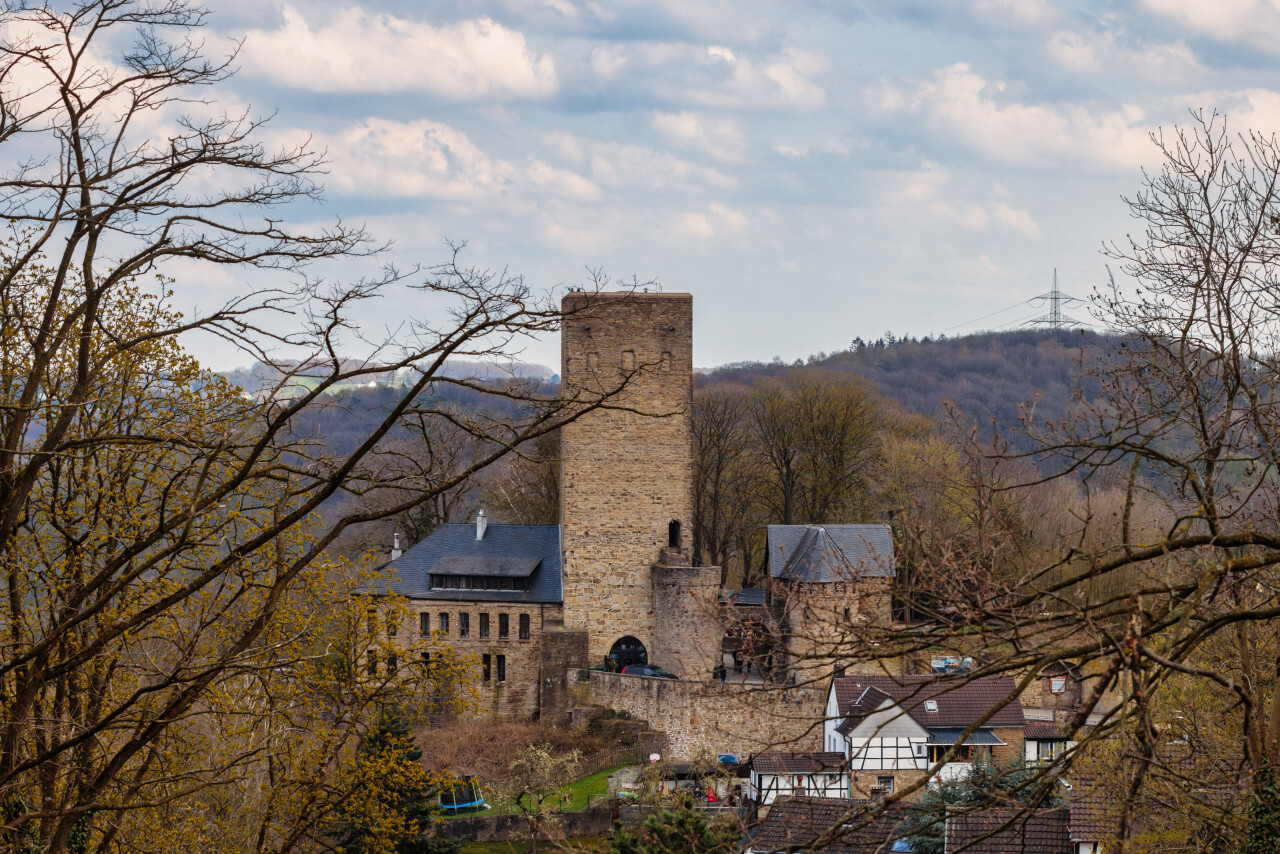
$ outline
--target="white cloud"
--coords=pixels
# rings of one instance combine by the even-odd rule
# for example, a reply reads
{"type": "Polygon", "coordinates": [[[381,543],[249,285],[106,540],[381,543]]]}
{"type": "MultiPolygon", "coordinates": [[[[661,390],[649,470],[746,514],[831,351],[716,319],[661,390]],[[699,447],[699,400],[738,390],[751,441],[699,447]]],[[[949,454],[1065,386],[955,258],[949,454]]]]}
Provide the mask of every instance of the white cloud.
{"type": "Polygon", "coordinates": [[[277,30],[254,30],[247,35],[245,61],[249,70],[294,87],[323,92],[368,92],[427,91],[455,99],[544,98],[557,90],[557,77],[552,57],[529,50],[522,34],[484,17],[440,27],[387,14],[368,13],[358,6],[339,12],[329,23],[316,29],[291,5],[283,9],[284,22],[277,30]]]}
{"type": "Polygon", "coordinates": [[[1009,195],[1007,189],[997,184],[992,189],[996,200],[978,199],[979,190],[962,191],[951,187],[951,174],[936,163],[925,162],[920,169],[903,171],[891,170],[879,173],[873,181],[881,200],[875,207],[885,215],[919,224],[922,211],[926,211],[935,220],[956,225],[970,231],[987,231],[994,221],[1032,240],[1042,240],[1045,234],[1029,211],[1015,207],[1001,199],[1009,195]]]}
{"type": "Polygon", "coordinates": [[[991,213],[999,221],[1032,240],[1041,240],[1045,236],[1043,231],[1028,211],[1016,208],[1001,202],[991,204],[991,213]]]}
{"type": "Polygon", "coordinates": [[[1202,73],[1204,69],[1190,48],[1182,41],[1132,47],[1122,43],[1121,35],[1113,31],[1058,31],[1051,35],[1047,44],[1047,55],[1059,65],[1082,74],[1117,74],[1155,81],[1178,82],[1185,80],[1188,75],[1202,73]]]}
{"type": "Polygon", "coordinates": [[[1280,50],[1277,38],[1280,33],[1280,8],[1273,0],[1174,0],[1143,0],[1143,6],[1181,25],[1191,34],[1224,42],[1241,42],[1272,52],[1280,50]]]}
{"type": "Polygon", "coordinates": [[[654,129],[681,145],[701,150],[720,160],[738,162],[743,160],[746,147],[746,139],[737,122],[727,117],[706,116],[687,111],[676,113],[655,113],[652,122],[654,129]]]}
{"type": "Polygon", "coordinates": [[[1081,105],[1055,107],[998,100],[996,96],[1004,89],[1003,83],[990,84],[966,63],[958,63],[936,72],[932,81],[920,86],[910,106],[938,132],[988,157],[1009,163],[1060,168],[1064,164],[1127,168],[1142,162],[1150,154],[1144,110],[1128,104],[1119,110],[1107,111],[1081,105]]]}
{"type": "Polygon", "coordinates": [[[757,58],[739,55],[727,47],[714,46],[703,48],[665,44],[646,44],[633,48],[628,64],[635,78],[659,100],[671,104],[685,104],[720,110],[760,111],[771,110],[811,112],[827,106],[827,93],[817,79],[830,71],[831,64],[822,54],[792,49],[757,58]]]}

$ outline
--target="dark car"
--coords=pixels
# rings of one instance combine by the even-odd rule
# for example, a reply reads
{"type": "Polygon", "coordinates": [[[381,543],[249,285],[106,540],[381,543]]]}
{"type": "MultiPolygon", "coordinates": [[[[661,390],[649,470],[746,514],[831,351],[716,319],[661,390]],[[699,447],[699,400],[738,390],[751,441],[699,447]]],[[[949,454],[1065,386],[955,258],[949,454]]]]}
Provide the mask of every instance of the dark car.
{"type": "Polygon", "coordinates": [[[649,664],[632,664],[623,668],[622,673],[629,675],[635,675],[646,676],[677,680],[679,677],[672,673],[658,666],[649,664]]]}

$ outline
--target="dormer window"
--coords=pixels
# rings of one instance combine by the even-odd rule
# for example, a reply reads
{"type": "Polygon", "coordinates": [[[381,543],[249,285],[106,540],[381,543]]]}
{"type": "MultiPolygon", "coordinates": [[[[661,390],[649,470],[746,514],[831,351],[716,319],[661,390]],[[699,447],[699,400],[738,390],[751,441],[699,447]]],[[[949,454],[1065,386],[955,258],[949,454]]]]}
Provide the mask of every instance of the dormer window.
{"type": "Polygon", "coordinates": [[[936,713],[938,710],[937,700],[929,699],[924,701],[924,708],[926,712],[932,713],[936,713]]]}

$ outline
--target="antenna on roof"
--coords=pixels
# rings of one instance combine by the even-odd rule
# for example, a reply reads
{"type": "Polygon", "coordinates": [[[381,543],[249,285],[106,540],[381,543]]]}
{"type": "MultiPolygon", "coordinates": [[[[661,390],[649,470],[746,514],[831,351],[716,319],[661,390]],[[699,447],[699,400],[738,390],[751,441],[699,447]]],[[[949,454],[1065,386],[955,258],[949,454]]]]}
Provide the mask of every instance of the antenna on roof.
{"type": "Polygon", "coordinates": [[[478,513],[476,519],[476,541],[483,540],[487,526],[487,516],[485,511],[482,507],[478,513]]]}
{"type": "Polygon", "coordinates": [[[391,560],[397,560],[403,553],[400,543],[400,535],[398,531],[393,534],[393,545],[391,551],[391,560]]]}

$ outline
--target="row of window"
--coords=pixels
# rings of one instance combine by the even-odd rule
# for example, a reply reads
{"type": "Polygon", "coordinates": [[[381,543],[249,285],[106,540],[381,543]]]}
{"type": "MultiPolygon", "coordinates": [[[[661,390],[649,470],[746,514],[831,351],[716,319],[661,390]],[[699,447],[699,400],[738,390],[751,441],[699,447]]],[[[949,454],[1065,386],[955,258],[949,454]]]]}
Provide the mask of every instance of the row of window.
{"type": "MultiPolygon", "coordinates": [[[[492,629],[491,614],[481,612],[478,616],[478,636],[482,639],[490,639],[492,629]]],[[[471,637],[471,615],[467,612],[459,612],[458,617],[458,637],[463,638],[471,637]]],[[[506,639],[510,637],[510,614],[500,613],[497,620],[497,638],[506,639]]],[[[518,637],[521,641],[530,639],[530,614],[518,614],[518,637]]],[[[419,634],[428,637],[431,633],[431,614],[422,611],[419,615],[419,634]]],[[[450,613],[440,612],[437,616],[437,629],[447,635],[450,631],[450,613]]],[[[389,634],[394,635],[394,628],[389,627],[389,634]]]]}
{"type": "Polygon", "coordinates": [[[466,576],[431,574],[430,579],[430,585],[432,589],[452,589],[498,591],[523,591],[528,589],[528,579],[522,577],[466,576]]]}
{"type": "MultiPolygon", "coordinates": [[[[482,679],[485,682],[493,681],[494,667],[496,663],[496,682],[506,682],[506,656],[501,654],[495,656],[488,654],[481,655],[482,679]]],[[[376,676],[378,668],[378,651],[370,649],[366,654],[366,669],[369,676],[376,676]]],[[[398,656],[393,653],[387,656],[386,665],[387,674],[394,674],[398,668],[398,656]]],[[[430,653],[425,651],[421,653],[424,665],[430,666],[430,653]]]]}

